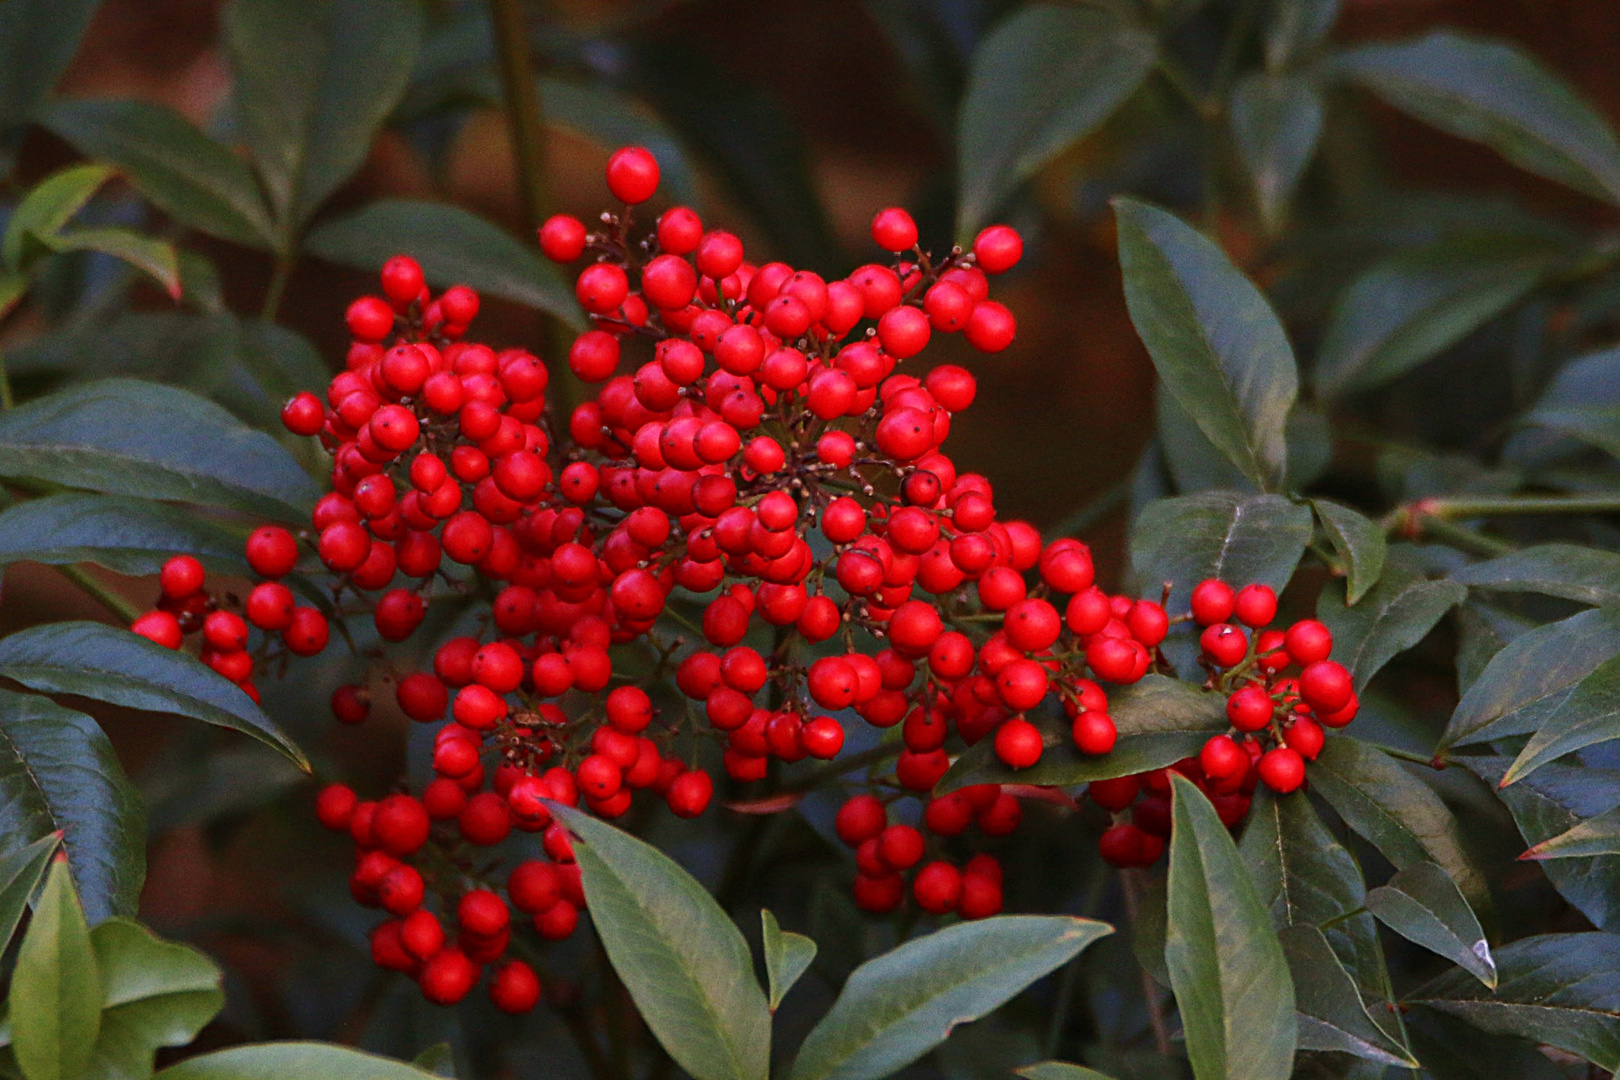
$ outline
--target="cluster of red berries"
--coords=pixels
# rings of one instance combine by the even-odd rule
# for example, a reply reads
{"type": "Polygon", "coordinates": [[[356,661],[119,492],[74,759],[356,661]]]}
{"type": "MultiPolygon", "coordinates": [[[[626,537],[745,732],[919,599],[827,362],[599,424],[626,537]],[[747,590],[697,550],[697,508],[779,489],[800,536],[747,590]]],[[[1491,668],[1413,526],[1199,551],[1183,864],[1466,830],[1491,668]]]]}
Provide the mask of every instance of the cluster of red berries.
{"type": "Polygon", "coordinates": [[[1236,591],[1219,580],[1205,580],[1192,591],[1189,618],[1200,628],[1200,661],[1208,674],[1208,686],[1225,694],[1229,732],[1209,737],[1199,754],[1164,769],[1091,782],[1087,792],[1094,802],[1115,815],[1115,824],[1100,837],[1100,852],[1109,863],[1123,867],[1150,865],[1160,857],[1171,829],[1170,771],[1179,772],[1204,790],[1225,825],[1233,828],[1247,816],[1254,790],[1262,783],[1282,795],[1299,789],[1306,780],[1306,762],[1316,758],[1325,744],[1325,728],[1341,728],[1353,720],[1360,706],[1349,670],[1330,658],[1333,642],[1329,628],[1312,618],[1295,622],[1287,630],[1267,629],[1277,613],[1277,596],[1269,586],[1253,583],[1236,591]],[[1292,665],[1299,674],[1286,675],[1292,665]]]}

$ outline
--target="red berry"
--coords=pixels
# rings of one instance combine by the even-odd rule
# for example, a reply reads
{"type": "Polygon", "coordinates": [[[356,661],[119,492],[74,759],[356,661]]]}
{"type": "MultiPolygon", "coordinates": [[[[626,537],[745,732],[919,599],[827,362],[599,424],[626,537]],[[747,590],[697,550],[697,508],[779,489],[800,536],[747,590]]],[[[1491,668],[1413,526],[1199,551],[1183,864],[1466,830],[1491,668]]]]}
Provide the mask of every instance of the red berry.
{"type": "Polygon", "coordinates": [[[1087,787],[1087,794],[1100,806],[1108,810],[1117,812],[1128,807],[1135,801],[1140,789],[1140,783],[1134,775],[1093,781],[1087,787]]]}
{"type": "Polygon", "coordinates": [[[549,218],[538,230],[538,239],[542,252],[554,262],[563,263],[571,262],[581,257],[586,246],[587,234],[585,225],[571,215],[558,214],[549,218]]]}
{"type": "Polygon", "coordinates": [[[1300,694],[1305,703],[1318,713],[1332,714],[1343,708],[1349,703],[1354,692],[1354,686],[1349,672],[1342,665],[1330,660],[1319,660],[1306,665],[1298,680],[1300,694]]]}
{"type": "Polygon", "coordinates": [[[1022,717],[1013,717],[1003,723],[996,731],[993,747],[999,759],[1009,767],[1015,769],[1026,769],[1039,761],[1043,750],[1043,739],[1038,729],[1022,717]]]}
{"type": "Polygon", "coordinates": [[[1279,793],[1286,794],[1299,788],[1305,778],[1305,766],[1303,757],[1295,750],[1287,746],[1271,749],[1261,758],[1258,768],[1260,778],[1266,785],[1279,793]]]}
{"type": "Polygon", "coordinates": [[[1332,634],[1326,626],[1317,620],[1308,619],[1297,622],[1287,630],[1285,637],[1285,648],[1290,659],[1302,667],[1328,658],[1332,649],[1332,634]]]}
{"type": "Polygon", "coordinates": [[[1271,721],[1274,711],[1274,703],[1264,687],[1254,684],[1249,684],[1232,693],[1229,697],[1226,706],[1227,717],[1234,727],[1241,731],[1257,731],[1267,726],[1271,721]]]}
{"type": "Polygon", "coordinates": [[[1294,723],[1284,732],[1284,743],[1307,760],[1315,760],[1325,744],[1325,735],[1320,724],[1307,717],[1295,717],[1294,723]]]}
{"type": "Polygon", "coordinates": [[[887,821],[886,811],[882,803],[873,795],[858,795],[847,800],[839,810],[835,819],[835,830],[840,839],[852,848],[866,841],[877,837],[885,828],[887,821]]]}
{"type": "Polygon", "coordinates": [[[919,871],[913,882],[913,892],[919,907],[932,914],[945,914],[956,907],[962,891],[962,874],[953,866],[941,860],[930,863],[919,871]]]}
{"type": "Polygon", "coordinates": [[[1105,713],[1087,709],[1075,719],[1072,728],[1072,735],[1075,746],[1083,754],[1094,756],[1111,752],[1117,740],[1117,728],[1112,718],[1105,713]]]}
{"type": "Polygon", "coordinates": [[[1247,770],[1250,764],[1249,756],[1230,736],[1218,735],[1208,740],[1200,752],[1199,763],[1207,777],[1218,780],[1225,780],[1247,770]]]}
{"type": "Polygon", "coordinates": [[[649,200],[657,189],[660,177],[659,167],[653,154],[641,147],[625,147],[616,151],[609,160],[606,170],[607,182],[610,191],[616,199],[632,206],[649,200]]]}
{"type": "Polygon", "coordinates": [[[1190,606],[1194,620],[1202,627],[1227,622],[1232,616],[1235,603],[1235,595],[1231,587],[1217,580],[1211,579],[1200,583],[1192,590],[1190,606]]]}
{"type": "Polygon", "coordinates": [[[681,774],[671,782],[666,798],[672,812],[683,818],[694,818],[700,816],[708,806],[713,794],[713,780],[706,771],[692,770],[681,774]]]}
{"type": "Polygon", "coordinates": [[[440,951],[427,961],[418,980],[424,996],[432,1003],[442,1005],[452,1005],[464,998],[477,981],[479,970],[460,948],[450,947],[440,951]]]}
{"type": "Polygon", "coordinates": [[[1243,631],[1228,623],[1218,623],[1206,628],[1200,637],[1200,644],[1205,655],[1219,667],[1230,668],[1241,662],[1248,650],[1248,640],[1243,631]]]}
{"type": "Polygon", "coordinates": [[[164,596],[173,599],[180,599],[193,595],[201,590],[205,582],[205,572],[200,562],[190,555],[177,555],[166,561],[160,572],[159,579],[161,590],[164,596]]]}
{"type": "Polygon", "coordinates": [[[1269,625],[1277,612],[1277,598],[1275,593],[1269,586],[1262,584],[1251,584],[1238,591],[1234,599],[1233,612],[1238,621],[1252,628],[1259,628],[1269,625]]]}
{"type": "Polygon", "coordinates": [[[161,610],[148,612],[134,621],[130,628],[132,632],[167,648],[176,650],[182,647],[184,637],[179,620],[173,613],[161,610]]]}
{"type": "Polygon", "coordinates": [[[319,399],[312,393],[305,391],[295,395],[282,407],[281,416],[283,424],[289,432],[302,436],[313,436],[320,432],[325,422],[325,411],[319,399]]]}
{"type": "Polygon", "coordinates": [[[535,971],[523,961],[514,959],[506,962],[497,969],[491,981],[489,991],[491,1000],[501,1011],[511,1014],[521,1014],[530,1011],[539,1003],[541,996],[541,986],[535,971]]]}
{"type": "Polygon", "coordinates": [[[389,259],[382,268],[380,276],[383,291],[397,310],[404,311],[421,295],[425,284],[422,268],[416,260],[404,255],[398,255],[389,259]]]}
{"type": "Polygon", "coordinates": [[[873,239],[883,250],[896,253],[907,251],[915,247],[918,241],[918,230],[910,214],[901,208],[891,208],[880,211],[874,218],[871,229],[873,239]]]}
{"type": "Polygon", "coordinates": [[[982,230],[975,239],[972,248],[977,266],[987,274],[1000,274],[1012,268],[1020,260],[1023,250],[1023,240],[1016,230],[1006,225],[993,225],[982,230]]]}

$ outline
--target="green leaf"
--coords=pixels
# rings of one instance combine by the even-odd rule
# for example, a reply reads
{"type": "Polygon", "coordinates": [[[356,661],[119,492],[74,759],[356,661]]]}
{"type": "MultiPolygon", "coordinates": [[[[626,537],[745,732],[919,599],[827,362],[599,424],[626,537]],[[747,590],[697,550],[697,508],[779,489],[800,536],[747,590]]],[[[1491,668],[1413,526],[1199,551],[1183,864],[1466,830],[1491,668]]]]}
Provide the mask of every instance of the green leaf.
{"type": "Polygon", "coordinates": [[[1489,145],[1519,167],[1611,202],[1620,202],[1620,145],[1600,114],[1552,72],[1510,43],[1437,30],[1421,38],[1392,44],[1363,46],[1340,54],[1333,63],[1339,71],[1395,107],[1450,134],[1489,145]]]}
{"type": "Polygon", "coordinates": [[[82,903],[92,922],[99,922],[114,914],[134,913],[145,872],[145,811],[139,795],[125,776],[108,738],[90,718],[36,695],[0,690],[0,835],[26,842],[61,832],[82,903]]]}
{"type": "Polygon", "coordinates": [[[95,622],[66,621],[40,625],[0,639],[0,675],[43,693],[75,695],[139,710],[182,715],[245,733],[280,751],[307,772],[310,768],[304,755],[244,691],[189,654],[170,649],[122,629],[95,622]]]}
{"type": "Polygon", "coordinates": [[[320,205],[358,169],[368,154],[374,135],[404,91],[422,34],[424,17],[421,5],[410,0],[232,0],[223,11],[223,33],[235,76],[235,102],[247,141],[283,235],[281,250],[286,251],[320,205]]]}
{"type": "Polygon", "coordinates": [[[485,219],[454,205],[401,199],[376,201],[358,212],[321,225],[310,233],[306,242],[311,253],[335,263],[372,270],[393,254],[406,253],[420,260],[427,278],[436,285],[466,284],[489,294],[552,313],[577,328],[583,327],[577,301],[555,270],[533,250],[485,219]]]}
{"type": "Polygon", "coordinates": [[[34,186],[23,198],[9,218],[0,250],[6,266],[14,270],[21,269],[42,251],[39,240],[54,234],[72,218],[113,174],[112,168],[97,164],[85,164],[60,170],[34,186]]]}
{"type": "Polygon", "coordinates": [[[1613,456],[1620,455],[1620,349],[1610,349],[1574,359],[1562,368],[1521,423],[1527,426],[1547,428],[1597,448],[1613,456]]]}
{"type": "Polygon", "coordinates": [[[1026,1080],[1112,1080],[1107,1075],[1091,1068],[1061,1061],[1046,1061],[1023,1067],[1016,1071],[1016,1075],[1026,1080]]]}
{"type": "Polygon", "coordinates": [[[1489,1035],[1457,1019],[1418,1008],[1403,1019],[1428,1076],[1436,1080],[1502,1080],[1505,1076],[1517,1080],[1568,1080],[1569,1072],[1553,1063],[1533,1040],[1489,1035]]]}
{"type": "Polygon", "coordinates": [[[1249,175],[1263,220],[1272,231],[1281,224],[1294,190],[1315,152],[1325,112],[1321,94],[1310,77],[1294,74],[1276,75],[1259,70],[1245,77],[1234,88],[1230,105],[1230,120],[1238,151],[1249,175]]]}
{"type": "Polygon", "coordinates": [[[1531,846],[1520,858],[1528,860],[1544,860],[1613,855],[1620,855],[1620,807],[1584,820],[1564,832],[1531,846]]]}
{"type": "Polygon", "coordinates": [[[249,429],[219,406],[180,389],[126,379],[111,379],[75,386],[0,414],[0,476],[41,480],[96,491],[217,506],[290,523],[305,524],[319,490],[287,451],[266,434],[249,429]]]}
{"type": "Polygon", "coordinates": [[[90,562],[129,576],[154,575],[176,553],[194,554],[209,570],[249,577],[241,538],[190,510],[141,499],[75,492],[22,501],[0,513],[0,565],[25,560],[54,566],[90,562]]]}
{"type": "Polygon", "coordinates": [[[1309,771],[1313,791],[1324,797],[1350,828],[1370,842],[1399,870],[1424,861],[1436,862],[1448,873],[1476,909],[1490,908],[1490,898],[1484,879],[1463,851],[1457,819],[1434,792],[1383,751],[1346,736],[1332,735],[1309,771]]]}
{"type": "Polygon", "coordinates": [[[11,312],[27,293],[32,283],[28,275],[19,271],[3,270],[0,274],[0,320],[11,312]]]}
{"type": "Polygon", "coordinates": [[[1500,782],[1505,787],[1526,776],[1536,769],[1564,755],[1583,748],[1620,737],[1620,655],[1603,663],[1583,679],[1560,701],[1549,710],[1542,711],[1540,724],[1500,782]]]}
{"type": "Polygon", "coordinates": [[[1285,956],[1267,911],[1245,869],[1236,846],[1207,798],[1183,777],[1173,773],[1173,828],[1170,842],[1166,960],[1185,1035],[1188,1056],[1198,1080],[1285,1080],[1291,1075],[1296,1038],[1295,992],[1285,956]]]}
{"type": "Polygon", "coordinates": [[[1196,753],[1212,734],[1226,730],[1225,697],[1183,681],[1151,673],[1135,684],[1112,693],[1108,710],[1121,737],[1108,755],[1086,756],[1075,750],[1068,726],[1043,732],[1046,748],[1039,763],[1025,770],[1012,770],[994,754],[993,741],[985,738],[961,754],[935,788],[940,794],[980,783],[1006,783],[1064,787],[1161,768],[1196,753]]]}
{"type": "Polygon", "coordinates": [[[101,1022],[102,983],[85,916],[74,890],[66,860],[54,862],[19,950],[8,999],[13,1052],[28,1080],[80,1080],[90,1061],[101,1022]]]}
{"type": "Polygon", "coordinates": [[[241,245],[268,250],[276,244],[274,226],[249,167],[228,147],[209,138],[187,120],[166,107],[128,99],[78,100],[57,100],[41,115],[40,123],[90,158],[114,164],[146,198],[180,224],[241,245]]]}
{"type": "Polygon", "coordinates": [[[1237,468],[1264,488],[1281,488],[1286,468],[1285,426],[1298,389],[1297,365],[1283,328],[1263,295],[1230,261],[1218,246],[1171,213],[1122,196],[1114,200],[1125,293],[1130,316],[1165,386],[1208,438],[1237,468]]]}
{"type": "Polygon", "coordinates": [[[1474,234],[1443,238],[1427,246],[1408,249],[1384,257],[1359,274],[1337,301],[1317,354],[1313,378],[1319,394],[1328,399],[1377,388],[1433,358],[1521,300],[1544,279],[1557,262],[1557,251],[1538,238],[1474,234]]]}
{"type": "Polygon", "coordinates": [[[575,848],[591,918],[608,956],[650,1029],[673,1059],[697,1080],[764,1080],[769,1068],[770,1010],[755,978],[747,944],[727,915],[699,883],[659,850],[579,811],[554,805],[552,810],[578,838],[575,848]]]}
{"type": "Polygon", "coordinates": [[[24,122],[33,118],[71,59],[97,5],[97,0],[9,0],[0,6],[0,175],[10,174],[24,122]]]}
{"type": "Polygon", "coordinates": [[[1381,527],[1358,512],[1333,501],[1317,498],[1310,501],[1334,550],[1344,561],[1346,569],[1346,603],[1354,607],[1382,575],[1388,545],[1381,527]]]}
{"type": "Polygon", "coordinates": [[[1471,587],[1497,591],[1538,593],[1595,605],[1620,604],[1620,554],[1572,544],[1550,543],[1535,546],[1498,558],[1465,567],[1449,575],[1451,580],[1471,587]]]}
{"type": "Polygon", "coordinates": [[[1162,383],[1155,392],[1157,443],[1177,493],[1188,494],[1218,490],[1258,493],[1261,488],[1224,457],[1162,383]]]}
{"type": "Polygon", "coordinates": [[[893,1074],[944,1041],[957,1024],[973,1021],[1001,1006],[1035,981],[1066,963],[1095,941],[1113,931],[1106,923],[1064,916],[1013,915],[959,923],[912,940],[859,966],[849,979],[832,1008],[805,1039],[790,1073],[791,1080],[873,1080],[893,1074]]]}
{"type": "Polygon", "coordinates": [[[1216,492],[1160,500],[1146,506],[1131,529],[1130,558],[1133,574],[1146,592],[1157,598],[1162,582],[1172,584],[1170,610],[1185,611],[1192,588],[1205,579],[1217,578],[1237,586],[1254,582],[1265,583],[1280,593],[1289,581],[1311,535],[1311,510],[1275,495],[1246,496],[1216,492]]]}
{"type": "Polygon", "coordinates": [[[1097,127],[1141,86],[1157,60],[1158,48],[1153,32],[1105,9],[1041,4],[1024,8],[998,25],[976,51],[959,114],[957,137],[959,176],[957,232],[965,240],[989,219],[1024,180],[1097,127]]]}
{"type": "Polygon", "coordinates": [[[1535,627],[1536,623],[1477,600],[1464,601],[1458,610],[1458,648],[1456,662],[1459,695],[1465,695],[1483,673],[1489,663],[1507,644],[1535,627]]]}
{"type": "Polygon", "coordinates": [[[84,1080],[144,1080],[151,1075],[154,1054],[159,1047],[183,1046],[191,1042],[224,1005],[220,971],[206,955],[186,945],[163,941],[133,920],[114,918],[100,924],[90,933],[103,989],[100,1030],[84,1080]]]}
{"type": "Polygon", "coordinates": [[[769,1006],[773,1014],[785,996],[814,960],[817,950],[816,942],[806,936],[782,931],[774,914],[768,909],[761,909],[763,953],[769,985],[769,1006]]]}
{"type": "Polygon", "coordinates": [[[1326,39],[1338,14],[1339,0],[1275,0],[1265,27],[1265,56],[1267,68],[1273,71],[1283,69],[1299,59],[1326,39]]]}
{"type": "Polygon", "coordinates": [[[44,875],[50,860],[63,839],[61,833],[52,833],[32,842],[7,851],[0,859],[0,951],[8,946],[35,891],[44,875]]]}
{"type": "Polygon", "coordinates": [[[1339,1052],[1388,1065],[1418,1067],[1416,1059],[1373,1022],[1354,981],[1329,944],[1322,931],[1314,926],[1297,926],[1281,932],[1279,936],[1293,982],[1298,1022],[1297,1044],[1299,1049],[1339,1052]]]}
{"type": "Polygon", "coordinates": [[[172,244],[120,227],[80,228],[58,232],[41,240],[54,252],[96,252],[116,258],[149,275],[165,288],[173,300],[180,300],[181,286],[177,253],[172,244]]]}
{"type": "Polygon", "coordinates": [[[414,1058],[412,1064],[417,1066],[436,1076],[455,1080],[455,1066],[453,1049],[449,1043],[443,1042],[429,1047],[414,1058]]]}
{"type": "Polygon", "coordinates": [[[1391,658],[1421,642],[1446,614],[1466,597],[1466,588],[1450,580],[1429,580],[1406,566],[1390,565],[1377,584],[1355,607],[1348,607],[1341,586],[1332,583],[1320,593],[1316,616],[1333,632],[1334,658],[1351,671],[1358,692],[1391,658]]]}
{"type": "Polygon", "coordinates": [[[1501,947],[1496,956],[1500,979],[1493,993],[1465,971],[1451,970],[1410,994],[1407,1003],[1424,1005],[1463,1020],[1490,1034],[1520,1036],[1573,1053],[1609,1071],[1620,1066],[1620,936],[1602,933],[1571,933],[1529,937],[1501,947]]]}
{"type": "Polygon", "coordinates": [[[433,1080],[434,1074],[406,1063],[385,1058],[344,1046],[310,1042],[270,1042],[251,1044],[195,1056],[159,1071],[153,1080],[289,1080],[293,1078],[341,1078],[345,1080],[433,1080]]]}
{"type": "Polygon", "coordinates": [[[1497,969],[1478,919],[1451,877],[1436,864],[1424,862],[1412,865],[1394,875],[1389,882],[1368,892],[1365,905],[1381,922],[1403,937],[1459,965],[1489,987],[1495,987],[1498,979],[1497,969]]]}
{"type": "Polygon", "coordinates": [[[1524,633],[1501,648],[1461,699],[1441,737],[1437,750],[1441,754],[1451,747],[1534,731],[1569,690],[1620,651],[1620,606],[1593,609],[1524,633]]]}

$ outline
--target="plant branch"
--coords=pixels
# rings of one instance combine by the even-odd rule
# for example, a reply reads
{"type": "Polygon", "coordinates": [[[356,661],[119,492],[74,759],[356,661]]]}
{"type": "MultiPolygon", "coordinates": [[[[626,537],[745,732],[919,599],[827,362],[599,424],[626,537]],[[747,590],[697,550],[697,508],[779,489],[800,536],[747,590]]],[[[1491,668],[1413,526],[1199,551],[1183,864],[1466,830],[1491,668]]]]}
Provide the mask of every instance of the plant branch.
{"type": "MultiPolygon", "coordinates": [[[[1141,977],[1145,1004],[1154,1038],[1156,1049],[1160,1056],[1169,1057],[1172,1051],[1168,1025],[1158,987],[1149,971],[1142,966],[1141,977]]],[[[1140,878],[1141,870],[1128,870],[1121,871],[1120,876],[1128,917],[1133,928],[1137,925],[1140,911],[1142,884],[1140,878]]]]}
{"type": "Polygon", "coordinates": [[[59,571],[82,590],[100,603],[111,613],[126,625],[132,623],[143,614],[142,609],[98,581],[80,566],[68,564],[57,567],[59,571]]]}
{"type": "Polygon", "coordinates": [[[288,255],[277,260],[265,295],[260,314],[261,319],[267,322],[275,321],[296,260],[296,255],[288,255]]]}
{"type": "Polygon", "coordinates": [[[545,210],[549,202],[546,182],[543,110],[537,90],[527,37],[527,27],[520,0],[490,0],[490,11],[509,134],[519,183],[519,193],[528,227],[536,230],[545,219],[545,210]]]}

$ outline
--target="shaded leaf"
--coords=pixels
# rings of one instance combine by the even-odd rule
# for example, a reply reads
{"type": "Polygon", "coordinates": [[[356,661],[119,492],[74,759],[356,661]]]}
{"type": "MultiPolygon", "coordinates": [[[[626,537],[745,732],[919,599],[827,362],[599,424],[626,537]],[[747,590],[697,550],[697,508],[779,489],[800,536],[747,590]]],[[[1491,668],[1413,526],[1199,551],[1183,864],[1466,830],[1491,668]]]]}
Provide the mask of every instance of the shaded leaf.
{"type": "Polygon", "coordinates": [[[1568,694],[1551,709],[1540,711],[1540,724],[1500,782],[1500,786],[1507,786],[1527,776],[1534,770],[1564,755],[1585,747],[1620,737],[1620,657],[1614,657],[1599,666],[1572,688],[1568,694]]]}
{"type": "Polygon", "coordinates": [[[1245,496],[1228,493],[1206,493],[1156,501],[1142,511],[1132,528],[1130,557],[1133,573],[1144,590],[1156,599],[1162,582],[1172,583],[1170,610],[1185,612],[1192,588],[1205,579],[1217,578],[1239,587],[1252,582],[1265,583],[1280,593],[1288,582],[1311,535],[1311,510],[1275,495],[1245,496]]]}
{"type": "Polygon", "coordinates": [[[1162,383],[1155,394],[1157,443],[1177,493],[1188,494],[1217,490],[1259,493],[1260,487],[1231,463],[1205,435],[1162,383]]]}
{"type": "Polygon", "coordinates": [[[42,251],[39,241],[54,234],[68,222],[113,175],[112,168],[97,164],[84,164],[60,170],[38,183],[22,199],[8,218],[0,253],[10,269],[21,269],[42,251]]]}
{"type": "Polygon", "coordinates": [[[1493,657],[1512,640],[1535,628],[1535,623],[1487,604],[1471,600],[1463,603],[1458,609],[1459,644],[1456,661],[1459,695],[1465,695],[1482,674],[1493,657]]]}
{"type": "Polygon", "coordinates": [[[1046,1061],[1023,1067],[1017,1070],[1016,1075],[1027,1080],[1112,1080],[1106,1074],[1084,1066],[1058,1061],[1046,1061]]]}
{"type": "Polygon", "coordinates": [[[248,576],[241,538],[189,510],[141,499],[73,492],[19,502],[0,513],[0,565],[23,560],[58,566],[89,561],[128,576],[155,575],[172,555],[182,552],[196,556],[209,570],[248,576]]]}
{"type": "Polygon", "coordinates": [[[761,911],[763,953],[769,985],[769,1007],[774,1012],[790,989],[808,969],[815,958],[817,947],[813,940],[803,935],[782,931],[773,913],[767,909],[761,911]]]}
{"type": "Polygon", "coordinates": [[[1114,200],[1125,293],[1130,316],[1165,386],[1213,444],[1245,474],[1265,488],[1281,487],[1286,469],[1286,422],[1298,390],[1297,364],[1283,328],[1264,297],[1214,243],[1168,211],[1123,197],[1114,200]]]}
{"type": "Polygon", "coordinates": [[[74,55],[97,4],[97,0],[9,0],[0,6],[0,174],[10,174],[23,123],[33,117],[74,55]]]}
{"type": "Polygon", "coordinates": [[[1066,963],[1093,942],[1113,931],[1106,923],[1064,916],[1007,915],[960,923],[914,939],[861,965],[851,976],[829,1012],[804,1040],[790,1074],[792,1080],[875,1080],[899,1070],[945,1040],[955,1025],[975,1020],[1005,1003],[1032,983],[1066,963]]]}
{"type": "Polygon", "coordinates": [[[1318,600],[1317,617],[1333,632],[1334,658],[1351,671],[1358,692],[1391,658],[1422,641],[1446,613],[1464,599],[1467,590],[1455,582],[1442,579],[1431,581],[1406,566],[1392,565],[1386,568],[1377,585],[1354,607],[1346,607],[1344,594],[1336,583],[1324,588],[1318,600]]]}
{"type": "Polygon", "coordinates": [[[242,689],[187,653],[170,649],[125,630],[95,622],[67,621],[40,625],[0,639],[0,675],[46,694],[71,694],[136,709],[182,715],[244,733],[276,749],[308,772],[307,758],[242,689]]]}
{"type": "Polygon", "coordinates": [[[310,1042],[269,1042],[246,1045],[196,1056],[158,1071],[155,1080],[286,1080],[293,1077],[340,1077],[344,1080],[432,1080],[434,1075],[414,1066],[343,1046],[310,1042]]]}
{"type": "Polygon", "coordinates": [[[1233,90],[1230,106],[1230,120],[1239,154],[1249,174],[1263,219],[1272,230],[1280,225],[1293,192],[1315,152],[1323,123],[1324,105],[1313,79],[1297,74],[1275,75],[1259,70],[1242,79],[1233,90]]]}
{"type": "Polygon", "coordinates": [[[12,1049],[28,1080],[79,1080],[89,1063],[100,1025],[102,985],[84,912],[75,893],[66,860],[55,861],[18,952],[8,999],[12,1049]]]}
{"type": "Polygon", "coordinates": [[[1620,855],[1620,807],[1584,820],[1564,832],[1535,844],[1522,855],[1521,859],[1540,860],[1589,857],[1593,856],[1620,855]]]}
{"type": "Polygon", "coordinates": [[[178,258],[172,244],[119,227],[75,228],[41,239],[54,252],[95,252],[119,259],[152,277],[176,300],[180,299],[181,288],[178,258]]]}
{"type": "Polygon", "coordinates": [[[1403,937],[1459,965],[1490,988],[1497,984],[1497,968],[1477,918],[1455,883],[1445,871],[1434,863],[1418,863],[1401,870],[1385,884],[1368,892],[1365,905],[1380,921],[1403,937]]]}
{"type": "Polygon", "coordinates": [[[35,891],[43,877],[51,857],[62,841],[62,834],[54,833],[8,851],[0,860],[0,951],[8,946],[35,891]]]}
{"type": "Polygon", "coordinates": [[[1320,930],[1313,926],[1296,926],[1279,934],[1294,986],[1298,1027],[1297,1044],[1300,1049],[1341,1052],[1388,1065],[1418,1067],[1410,1052],[1388,1036],[1371,1018],[1354,982],[1320,930]]]}
{"type": "Polygon", "coordinates": [[[125,776],[108,739],[91,718],[39,696],[0,690],[0,835],[26,842],[60,832],[84,908],[93,923],[115,914],[134,913],[145,871],[145,811],[139,796],[125,776]]]}
{"type": "Polygon", "coordinates": [[[1550,543],[1535,546],[1498,558],[1465,567],[1449,575],[1451,580],[1471,587],[1497,591],[1539,593],[1595,605],[1620,604],[1620,554],[1572,544],[1550,543]]]}
{"type": "Polygon", "coordinates": [[[163,941],[133,920],[114,918],[100,924],[90,934],[102,983],[102,1008],[99,1033],[85,1080],[143,1080],[151,1075],[153,1056],[159,1047],[183,1046],[191,1042],[224,1005],[220,971],[206,955],[186,945],[163,941]]]}
{"type": "Polygon", "coordinates": [[[996,212],[1022,181],[1093,130],[1134,92],[1153,68],[1158,50],[1153,32],[1105,9],[1038,4],[1022,9],[997,26],[977,49],[958,116],[957,146],[959,163],[958,235],[967,239],[996,212]]]}
{"type": "MultiPolygon", "coordinates": [[[[1620,349],[1609,349],[1572,360],[1561,369],[1531,410],[1521,420],[1524,425],[1549,429],[1597,448],[1611,455],[1620,455],[1620,349]]],[[[1510,440],[1506,451],[1514,450],[1514,441],[1510,440]]]]}
{"type": "Polygon", "coordinates": [[[1265,55],[1267,67],[1275,71],[1289,65],[1326,39],[1338,14],[1339,0],[1274,0],[1265,28],[1265,55]]]}
{"type": "Polygon", "coordinates": [[[1388,545],[1381,527],[1358,512],[1333,501],[1319,498],[1310,501],[1336,553],[1344,560],[1346,571],[1346,603],[1354,607],[1382,575],[1388,545]]]}

